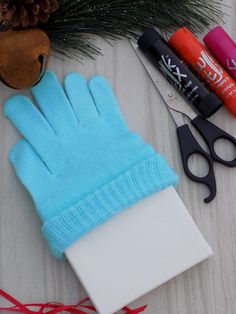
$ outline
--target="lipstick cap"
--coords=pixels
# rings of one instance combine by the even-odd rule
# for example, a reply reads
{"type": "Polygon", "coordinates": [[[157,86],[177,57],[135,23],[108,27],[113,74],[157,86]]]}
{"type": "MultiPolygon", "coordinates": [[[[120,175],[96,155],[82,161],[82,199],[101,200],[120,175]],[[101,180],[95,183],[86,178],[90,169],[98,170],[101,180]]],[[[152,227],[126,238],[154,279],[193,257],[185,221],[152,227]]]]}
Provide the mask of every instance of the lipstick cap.
{"type": "Polygon", "coordinates": [[[140,38],[139,38],[137,43],[141,50],[145,53],[149,50],[150,47],[158,41],[163,39],[162,38],[161,35],[153,28],[150,28],[146,29],[140,38]]]}
{"type": "Polygon", "coordinates": [[[236,49],[236,45],[234,41],[232,39],[224,30],[221,26],[217,26],[209,32],[207,34],[203,39],[203,40],[209,49],[214,53],[217,58],[221,59],[220,55],[224,56],[225,52],[232,49],[236,49]]]}

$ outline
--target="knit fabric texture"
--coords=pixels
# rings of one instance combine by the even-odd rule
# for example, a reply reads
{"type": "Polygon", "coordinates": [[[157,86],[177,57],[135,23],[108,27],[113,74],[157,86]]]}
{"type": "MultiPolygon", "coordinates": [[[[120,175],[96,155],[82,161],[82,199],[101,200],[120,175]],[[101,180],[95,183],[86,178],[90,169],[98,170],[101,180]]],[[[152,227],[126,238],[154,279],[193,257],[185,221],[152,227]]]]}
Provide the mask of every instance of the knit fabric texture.
{"type": "Polygon", "coordinates": [[[55,257],[62,258],[65,250],[78,239],[122,210],[128,208],[139,200],[170,185],[176,185],[178,178],[169,166],[164,157],[157,153],[137,135],[129,130],[121,113],[115,96],[107,80],[100,76],[94,76],[88,83],[79,73],[71,73],[66,76],[63,88],[54,73],[48,71],[39,84],[32,88],[32,93],[38,105],[34,105],[30,99],[23,95],[16,95],[8,99],[4,107],[4,113],[9,118],[24,137],[13,148],[10,154],[10,160],[19,178],[33,198],[37,212],[43,223],[42,230],[55,257]]]}

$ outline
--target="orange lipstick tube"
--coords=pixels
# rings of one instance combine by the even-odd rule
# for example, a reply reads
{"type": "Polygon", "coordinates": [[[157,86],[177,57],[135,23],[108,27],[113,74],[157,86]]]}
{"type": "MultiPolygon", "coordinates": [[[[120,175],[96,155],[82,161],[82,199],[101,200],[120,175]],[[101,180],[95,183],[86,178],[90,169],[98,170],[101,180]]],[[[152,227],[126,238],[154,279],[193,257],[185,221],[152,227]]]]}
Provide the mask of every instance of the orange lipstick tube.
{"type": "Polygon", "coordinates": [[[217,94],[229,111],[236,117],[236,83],[217,61],[214,58],[206,48],[186,27],[182,27],[173,34],[169,40],[169,43],[179,56],[183,60],[189,65],[208,86],[209,88],[217,94]]]}

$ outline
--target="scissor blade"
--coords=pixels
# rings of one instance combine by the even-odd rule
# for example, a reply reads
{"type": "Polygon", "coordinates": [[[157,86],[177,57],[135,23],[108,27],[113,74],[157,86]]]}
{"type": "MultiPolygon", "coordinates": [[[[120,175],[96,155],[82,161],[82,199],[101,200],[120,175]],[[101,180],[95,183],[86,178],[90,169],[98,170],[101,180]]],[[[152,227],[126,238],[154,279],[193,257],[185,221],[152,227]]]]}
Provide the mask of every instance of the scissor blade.
{"type": "Polygon", "coordinates": [[[183,114],[170,108],[167,106],[168,109],[172,117],[175,122],[176,126],[179,127],[186,124],[185,120],[184,122],[183,114]]]}
{"type": "MultiPolygon", "coordinates": [[[[152,64],[142,52],[135,41],[131,39],[130,41],[137,55],[144,66],[149,75],[160,94],[167,106],[169,110],[181,113],[186,115],[192,120],[198,115],[194,112],[189,105],[176,90],[166,79],[162,73],[152,64]]],[[[172,114],[172,116],[176,122],[177,126],[178,124],[175,119],[177,116],[176,114],[172,114]]]]}

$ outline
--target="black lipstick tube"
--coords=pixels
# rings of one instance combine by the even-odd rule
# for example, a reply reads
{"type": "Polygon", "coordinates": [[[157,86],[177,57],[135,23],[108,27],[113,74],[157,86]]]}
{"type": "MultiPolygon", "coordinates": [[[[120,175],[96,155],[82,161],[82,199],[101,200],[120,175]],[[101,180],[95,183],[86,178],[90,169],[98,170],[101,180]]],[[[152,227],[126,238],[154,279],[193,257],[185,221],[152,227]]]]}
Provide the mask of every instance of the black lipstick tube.
{"type": "Polygon", "coordinates": [[[207,118],[214,114],[222,105],[221,101],[214,93],[209,91],[203,84],[191,71],[179,58],[171,49],[161,35],[153,28],[148,28],[138,40],[138,46],[152,63],[158,68],[166,78],[180,93],[184,95],[187,99],[200,114],[206,118],[207,118]]]}

